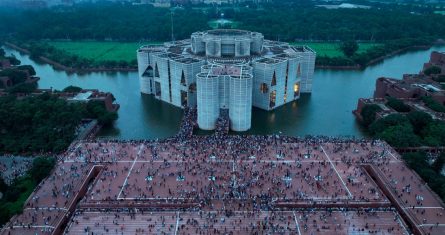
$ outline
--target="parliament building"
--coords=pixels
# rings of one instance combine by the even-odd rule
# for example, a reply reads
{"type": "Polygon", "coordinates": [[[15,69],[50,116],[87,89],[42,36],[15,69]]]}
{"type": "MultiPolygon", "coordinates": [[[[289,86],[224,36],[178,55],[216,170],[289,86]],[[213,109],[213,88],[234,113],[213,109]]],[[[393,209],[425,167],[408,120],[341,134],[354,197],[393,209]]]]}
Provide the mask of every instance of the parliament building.
{"type": "Polygon", "coordinates": [[[312,89],[312,83],[316,54],[312,49],[306,46],[292,46],[287,43],[265,40],[261,33],[229,29],[219,29],[193,33],[190,39],[165,43],[161,46],[143,46],[137,50],[138,68],[141,92],[145,94],[152,94],[158,99],[178,107],[188,107],[197,108],[198,116],[198,124],[201,129],[208,130],[214,129],[221,110],[227,109],[229,114],[230,129],[234,131],[247,131],[251,126],[252,106],[266,110],[271,110],[298,99],[301,93],[310,93],[312,89]]]}

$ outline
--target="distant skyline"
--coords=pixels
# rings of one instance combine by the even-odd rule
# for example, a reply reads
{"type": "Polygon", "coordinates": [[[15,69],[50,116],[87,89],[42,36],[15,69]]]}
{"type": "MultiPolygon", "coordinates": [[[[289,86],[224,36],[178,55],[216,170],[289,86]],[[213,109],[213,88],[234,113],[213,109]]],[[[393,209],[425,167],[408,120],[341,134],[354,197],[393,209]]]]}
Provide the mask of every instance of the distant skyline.
{"type": "MultiPolygon", "coordinates": [[[[196,4],[200,3],[211,4],[225,4],[247,2],[263,3],[264,2],[278,2],[281,0],[0,0],[0,6],[11,6],[29,8],[42,8],[55,6],[60,5],[71,5],[79,3],[111,2],[129,2],[137,4],[153,4],[156,6],[169,7],[171,3],[178,4],[189,3],[196,4]]],[[[441,3],[445,3],[445,0],[380,0],[368,1],[346,0],[309,0],[316,4],[324,4],[330,6],[330,5],[351,4],[362,4],[367,2],[372,3],[380,2],[381,3],[398,3],[425,3],[430,4],[441,3]]],[[[300,1],[298,0],[293,0],[293,1],[300,1]]],[[[287,0],[288,1],[292,1],[292,0],[287,0]]]]}
{"type": "Polygon", "coordinates": [[[164,3],[179,2],[202,3],[206,3],[210,4],[215,3],[219,4],[224,3],[234,3],[251,1],[256,2],[267,2],[273,0],[1,0],[0,5],[19,6],[45,6],[68,5],[85,2],[85,3],[106,2],[123,2],[148,3],[164,3]]]}
{"type": "MultiPolygon", "coordinates": [[[[1,5],[6,6],[4,5],[13,6],[48,6],[65,5],[69,5],[74,3],[89,2],[95,2],[104,1],[102,0],[1,0],[0,3],[0,7],[1,5]]],[[[114,2],[134,2],[134,0],[107,0],[105,1],[114,2]]]]}

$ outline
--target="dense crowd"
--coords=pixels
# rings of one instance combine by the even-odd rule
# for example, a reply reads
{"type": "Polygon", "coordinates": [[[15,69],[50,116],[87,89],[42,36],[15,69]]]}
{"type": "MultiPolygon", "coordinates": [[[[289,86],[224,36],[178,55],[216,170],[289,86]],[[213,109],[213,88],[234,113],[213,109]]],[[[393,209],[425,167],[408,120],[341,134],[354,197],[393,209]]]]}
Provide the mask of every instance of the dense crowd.
{"type": "Polygon", "coordinates": [[[229,133],[230,128],[229,115],[229,111],[226,109],[221,109],[220,114],[220,118],[219,116],[216,123],[216,127],[215,134],[218,135],[224,135],[229,133]]]}
{"type": "Polygon", "coordinates": [[[9,156],[0,156],[0,175],[7,184],[11,184],[17,177],[23,176],[30,167],[31,167],[32,163],[32,159],[30,158],[25,157],[9,156]]]}
{"type": "Polygon", "coordinates": [[[197,113],[196,109],[191,109],[187,107],[185,108],[184,109],[184,113],[180,128],[180,129],[177,135],[175,136],[177,141],[181,141],[191,137],[193,135],[193,131],[197,124],[196,122],[197,118],[197,113]]]}
{"type": "MultiPolygon", "coordinates": [[[[389,207],[390,201],[361,165],[369,164],[375,166],[404,206],[422,223],[437,223],[442,220],[442,212],[438,212],[433,218],[421,207],[433,203],[435,199],[424,183],[407,168],[384,142],[326,137],[313,137],[299,138],[274,135],[264,136],[249,136],[221,134],[204,136],[193,135],[193,129],[196,125],[196,112],[186,109],[180,133],[173,137],[162,140],[121,141],[117,140],[80,141],[72,145],[66,153],[61,156],[55,173],[41,183],[25,206],[31,208],[10,225],[21,226],[39,225],[37,217],[41,214],[45,219],[45,224],[55,225],[55,217],[50,218],[39,207],[67,210],[79,192],[93,165],[100,165],[102,169],[85,194],[80,195],[81,204],[91,206],[91,210],[100,205],[110,211],[139,204],[146,207],[123,220],[118,212],[109,226],[102,225],[101,220],[90,224],[84,221],[89,216],[77,217],[71,221],[73,227],[83,226],[85,233],[101,231],[103,233],[114,230],[121,232],[129,228],[128,220],[136,220],[144,210],[154,210],[150,205],[165,211],[177,211],[178,203],[183,205],[180,216],[174,213],[164,220],[158,215],[144,227],[138,227],[135,233],[171,233],[174,228],[186,234],[226,234],[231,232],[252,233],[283,232],[296,233],[295,221],[297,217],[289,211],[289,206],[298,208],[302,206],[324,208],[321,216],[312,219],[309,212],[298,215],[302,230],[321,229],[326,226],[333,231],[345,231],[345,227],[335,225],[344,223],[340,221],[331,222],[337,217],[332,215],[337,209],[330,209],[329,203],[343,203],[345,209],[350,210],[357,204],[375,207],[373,203],[381,203],[389,207]],[[329,220],[328,226],[322,224],[329,220]]],[[[398,215],[393,213],[394,223],[387,226],[370,225],[365,222],[349,223],[353,231],[389,232],[400,231],[404,228],[398,222],[398,215]]],[[[356,212],[358,216],[373,217],[381,215],[374,210],[356,212]]]]}
{"type": "Polygon", "coordinates": [[[335,234],[365,233],[370,234],[407,234],[406,229],[399,223],[400,219],[393,209],[342,209],[338,210],[320,209],[312,209],[308,210],[286,211],[239,211],[229,214],[212,211],[180,211],[175,212],[157,211],[144,211],[114,210],[98,213],[94,211],[78,211],[72,221],[67,234],[75,234],[79,233],[98,234],[112,233],[117,234],[123,233],[140,234],[229,234],[311,234],[329,231],[335,234]]]}

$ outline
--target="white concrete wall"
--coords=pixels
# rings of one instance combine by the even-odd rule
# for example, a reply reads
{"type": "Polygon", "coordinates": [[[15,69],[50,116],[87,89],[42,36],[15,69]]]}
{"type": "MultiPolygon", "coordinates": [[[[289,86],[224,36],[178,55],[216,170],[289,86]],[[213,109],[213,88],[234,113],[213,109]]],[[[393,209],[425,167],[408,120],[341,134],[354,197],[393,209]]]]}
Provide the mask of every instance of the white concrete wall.
{"type": "Polygon", "coordinates": [[[216,122],[219,115],[219,111],[218,84],[218,76],[207,76],[207,74],[201,73],[197,75],[197,98],[198,120],[198,125],[200,129],[207,130],[214,130],[216,127],[216,122]]]}
{"type": "Polygon", "coordinates": [[[302,57],[302,61],[301,80],[301,93],[311,93],[312,91],[312,82],[314,74],[316,56],[315,52],[311,51],[311,49],[306,49],[305,51],[301,53],[302,57]]]}
{"type": "Polygon", "coordinates": [[[140,92],[146,94],[150,94],[153,92],[150,88],[150,83],[152,78],[147,77],[143,76],[144,73],[150,64],[150,56],[148,51],[138,50],[137,53],[138,71],[140,87],[140,92]]]}
{"type": "Polygon", "coordinates": [[[230,128],[234,131],[246,131],[251,128],[252,106],[252,77],[247,75],[240,78],[232,76],[230,79],[230,87],[229,108],[230,128]]]}

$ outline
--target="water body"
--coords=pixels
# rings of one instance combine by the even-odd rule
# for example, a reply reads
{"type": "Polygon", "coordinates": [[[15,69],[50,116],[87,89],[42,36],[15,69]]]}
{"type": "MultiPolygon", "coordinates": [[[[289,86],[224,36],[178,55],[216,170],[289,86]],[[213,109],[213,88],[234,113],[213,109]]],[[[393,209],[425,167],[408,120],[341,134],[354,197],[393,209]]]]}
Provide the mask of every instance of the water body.
{"type": "MultiPolygon", "coordinates": [[[[252,116],[252,129],[247,133],[252,134],[274,134],[281,133],[294,136],[314,135],[347,136],[363,137],[365,134],[351,112],[355,109],[359,97],[372,97],[376,79],[383,76],[401,78],[403,74],[419,72],[433,50],[445,51],[445,46],[441,47],[434,47],[428,50],[408,52],[388,59],[378,64],[369,67],[361,71],[333,70],[316,69],[313,84],[313,93],[309,95],[303,95],[301,99],[270,112],[254,109],[252,116]]],[[[182,110],[157,100],[150,95],[140,95],[138,76],[136,72],[99,72],[84,74],[69,74],[63,71],[54,70],[50,65],[37,62],[32,60],[28,56],[5,47],[6,54],[13,54],[25,64],[33,65],[40,78],[39,87],[44,88],[62,89],[70,85],[78,86],[87,89],[97,89],[113,93],[121,107],[119,111],[119,119],[115,122],[114,126],[101,131],[100,136],[121,139],[152,139],[169,137],[177,133],[182,115],[182,110]]]]}

